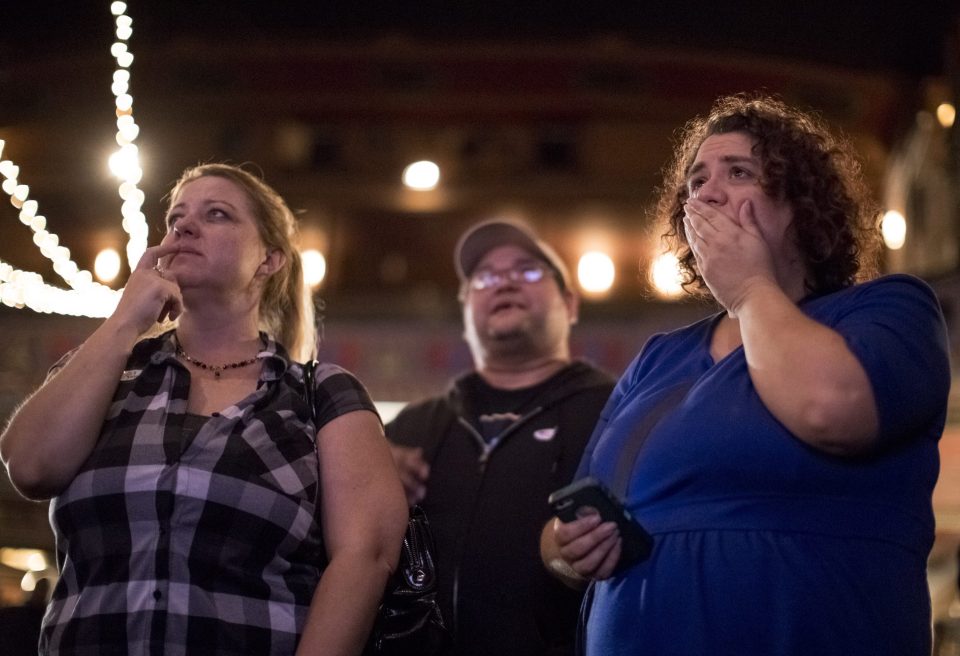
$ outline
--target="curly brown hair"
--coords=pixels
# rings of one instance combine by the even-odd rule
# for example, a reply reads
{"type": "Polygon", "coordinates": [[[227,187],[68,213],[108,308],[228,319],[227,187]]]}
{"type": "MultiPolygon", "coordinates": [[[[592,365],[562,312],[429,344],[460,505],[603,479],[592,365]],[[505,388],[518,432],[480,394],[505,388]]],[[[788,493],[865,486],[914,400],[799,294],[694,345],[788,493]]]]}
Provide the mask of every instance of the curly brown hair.
{"type": "Polygon", "coordinates": [[[860,163],[845,138],[832,134],[817,116],[793,108],[776,98],[763,95],[736,94],[719,98],[706,118],[696,117],[683,128],[672,159],[664,170],[664,180],[654,212],[656,220],[669,226],[663,238],[678,257],[686,291],[707,294],[707,287],[697,268],[683,228],[684,204],[688,197],[687,176],[702,143],[709,136],[734,132],[744,133],[754,140],[753,152],[762,162],[761,188],[772,198],[788,202],[793,211],[792,236],[798,246],[811,277],[806,282],[809,292],[816,294],[830,293],[876,275],[880,240],[877,205],[871,198],[862,179],[860,163]]]}

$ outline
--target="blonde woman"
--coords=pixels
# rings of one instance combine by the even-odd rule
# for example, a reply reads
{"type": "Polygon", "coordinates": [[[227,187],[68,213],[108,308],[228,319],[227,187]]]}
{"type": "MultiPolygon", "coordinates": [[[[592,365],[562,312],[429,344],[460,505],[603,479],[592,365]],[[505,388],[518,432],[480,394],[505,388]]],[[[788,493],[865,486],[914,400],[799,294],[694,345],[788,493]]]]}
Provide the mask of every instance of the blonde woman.
{"type": "Polygon", "coordinates": [[[287,654],[298,653],[359,654],[366,640],[387,578],[396,564],[406,519],[406,503],[375,409],[360,382],[335,365],[320,365],[316,372],[316,423],[304,397],[303,367],[288,354],[306,359],[312,347],[312,317],[304,298],[301,265],[294,243],[296,222],[282,198],[257,177],[238,167],[215,164],[188,169],[171,191],[163,242],[147,249],[131,275],[116,311],[77,349],[55,366],[45,382],[18,410],[0,439],[0,455],[16,488],[32,499],[52,498],[51,520],[57,540],[60,577],[43,624],[40,647],[44,654],[208,653],[229,654],[287,654]],[[175,320],[175,327],[152,337],[157,320],[175,320]]]}

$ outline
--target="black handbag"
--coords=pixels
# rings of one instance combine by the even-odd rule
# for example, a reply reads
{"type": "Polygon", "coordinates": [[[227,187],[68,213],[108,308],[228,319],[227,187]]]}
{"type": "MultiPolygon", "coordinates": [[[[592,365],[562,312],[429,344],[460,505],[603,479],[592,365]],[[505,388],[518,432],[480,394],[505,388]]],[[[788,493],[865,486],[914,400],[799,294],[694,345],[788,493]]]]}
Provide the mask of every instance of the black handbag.
{"type": "Polygon", "coordinates": [[[384,596],[381,602],[371,637],[364,652],[365,656],[429,656],[438,653],[449,641],[449,634],[444,623],[436,597],[437,569],[432,555],[435,548],[426,515],[421,507],[415,505],[411,510],[401,549],[398,567],[388,581],[384,596]]]}
{"type": "MultiPolygon", "coordinates": [[[[369,640],[363,652],[364,656],[434,656],[450,642],[450,635],[444,623],[437,598],[437,567],[433,556],[435,546],[426,515],[421,506],[411,507],[406,531],[403,539],[398,566],[388,580],[369,640]]],[[[304,382],[307,400],[314,418],[318,415],[314,400],[314,369],[317,364],[315,360],[304,365],[304,382]]]]}

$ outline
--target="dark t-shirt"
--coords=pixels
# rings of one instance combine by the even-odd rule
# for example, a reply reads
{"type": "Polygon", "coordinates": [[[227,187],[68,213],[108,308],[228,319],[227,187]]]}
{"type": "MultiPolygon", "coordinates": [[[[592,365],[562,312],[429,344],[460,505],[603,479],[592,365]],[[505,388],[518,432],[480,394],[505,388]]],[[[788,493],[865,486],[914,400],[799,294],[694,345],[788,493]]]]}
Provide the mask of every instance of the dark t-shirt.
{"type": "Polygon", "coordinates": [[[488,444],[535,406],[533,402],[546,390],[553,386],[552,378],[533,386],[510,390],[499,389],[491,386],[479,376],[467,378],[464,382],[465,398],[471,400],[468,409],[469,415],[468,419],[488,444]]]}

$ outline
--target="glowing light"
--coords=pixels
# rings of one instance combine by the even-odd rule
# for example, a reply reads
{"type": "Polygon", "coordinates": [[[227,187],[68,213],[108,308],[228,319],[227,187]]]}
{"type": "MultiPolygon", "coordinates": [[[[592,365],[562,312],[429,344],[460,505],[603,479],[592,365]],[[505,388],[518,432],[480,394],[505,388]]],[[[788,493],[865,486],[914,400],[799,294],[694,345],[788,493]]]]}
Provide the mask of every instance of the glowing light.
{"type": "Polygon", "coordinates": [[[376,407],[381,419],[384,423],[388,423],[390,421],[406,406],[406,402],[374,401],[376,407]]]}
{"type": "Polygon", "coordinates": [[[109,248],[101,251],[97,254],[94,264],[94,273],[99,281],[105,283],[109,283],[116,279],[120,271],[121,265],[121,259],[119,254],[115,249],[109,248]]]}
{"type": "Polygon", "coordinates": [[[115,176],[124,180],[131,180],[139,166],[138,148],[132,144],[127,144],[111,155],[108,161],[109,168],[113,172],[115,176]]]}
{"type": "Polygon", "coordinates": [[[116,37],[122,41],[129,39],[132,35],[132,20],[129,16],[123,15],[118,15],[116,22],[116,37]]]}
{"type": "Polygon", "coordinates": [[[42,571],[47,568],[47,564],[46,559],[41,552],[37,551],[29,555],[28,560],[28,566],[30,571],[42,571]]]}
{"type": "Polygon", "coordinates": [[[37,581],[36,577],[33,572],[26,572],[22,578],[20,586],[22,591],[27,592],[33,592],[36,588],[37,581]]]}
{"type": "Polygon", "coordinates": [[[677,257],[672,253],[664,253],[653,259],[650,271],[651,280],[657,293],[668,298],[679,296],[683,290],[681,286],[682,278],[677,257]]]}
{"type": "Polygon", "coordinates": [[[319,251],[315,249],[308,249],[301,253],[301,256],[306,284],[312,288],[319,286],[325,278],[326,270],[326,261],[324,255],[319,251]]]}
{"type": "Polygon", "coordinates": [[[15,181],[19,174],[19,167],[9,160],[0,161],[0,172],[6,179],[15,181]]]}
{"type": "Polygon", "coordinates": [[[412,163],[405,168],[402,176],[403,184],[409,188],[422,191],[431,190],[435,188],[439,182],[440,176],[440,168],[433,162],[425,160],[412,163]]]}
{"type": "Polygon", "coordinates": [[[122,123],[118,120],[118,142],[122,141],[121,146],[131,142],[135,140],[139,133],[139,127],[132,121],[132,117],[125,115],[120,118],[130,118],[130,121],[122,123]]]}
{"type": "Polygon", "coordinates": [[[942,127],[949,128],[953,126],[956,116],[956,109],[952,104],[945,102],[939,105],[936,109],[936,116],[942,127]]]}
{"type": "Polygon", "coordinates": [[[0,563],[8,567],[24,571],[42,571],[48,568],[48,563],[45,555],[41,550],[26,548],[17,548],[5,547],[0,549],[0,563]]]}
{"type": "Polygon", "coordinates": [[[885,213],[881,222],[881,231],[885,246],[892,250],[897,250],[904,247],[907,227],[905,218],[899,211],[891,210],[885,213]]]}
{"type": "Polygon", "coordinates": [[[22,206],[19,215],[20,220],[26,225],[30,225],[31,221],[36,215],[38,208],[38,203],[34,200],[27,200],[22,206]]]}
{"type": "MultiPolygon", "coordinates": [[[[0,188],[9,196],[10,203],[19,210],[19,221],[33,231],[33,240],[43,255],[52,261],[54,271],[72,288],[67,290],[47,285],[39,274],[20,270],[0,260],[0,302],[9,307],[29,308],[37,312],[64,314],[74,316],[107,317],[115,310],[121,293],[94,281],[91,272],[81,269],[70,258],[70,250],[60,244],[58,235],[47,230],[47,219],[40,214],[37,202],[29,198],[30,188],[18,181],[20,170],[11,160],[1,160],[0,173],[4,178],[0,188]]],[[[117,139],[120,149],[111,160],[111,167],[122,179],[118,192],[124,201],[121,211],[123,215],[122,224],[130,237],[126,247],[127,259],[134,265],[146,248],[148,229],[141,207],[145,196],[136,186],[143,175],[136,146],[132,143],[139,134],[139,128],[133,120],[133,98],[129,93],[130,73],[133,57],[126,43],[132,34],[132,19],[126,15],[127,3],[114,1],[110,6],[111,13],[116,17],[116,41],[110,49],[117,62],[111,89],[116,99],[117,139]]],[[[0,153],[6,143],[0,139],[0,153]]]]}
{"type": "Polygon", "coordinates": [[[591,251],[582,255],[578,263],[577,274],[580,286],[585,292],[593,294],[602,294],[608,292],[612,286],[615,278],[615,269],[613,261],[607,254],[597,251],[591,251]]]}
{"type": "Polygon", "coordinates": [[[128,262],[132,269],[147,247],[148,228],[145,216],[141,210],[146,196],[136,187],[144,175],[139,163],[139,153],[134,143],[140,130],[133,117],[133,100],[129,87],[131,76],[129,69],[133,61],[133,56],[125,42],[132,34],[132,19],[126,15],[127,5],[123,2],[112,2],[110,11],[116,16],[117,36],[118,41],[111,49],[119,67],[114,71],[112,90],[116,98],[115,103],[117,110],[117,126],[116,141],[120,147],[115,163],[111,157],[111,170],[119,169],[118,177],[122,180],[118,192],[123,201],[121,225],[130,237],[125,250],[128,262]]]}
{"type": "Polygon", "coordinates": [[[132,96],[126,93],[121,94],[116,96],[115,104],[118,110],[125,112],[132,108],[133,100],[132,96]]]}

